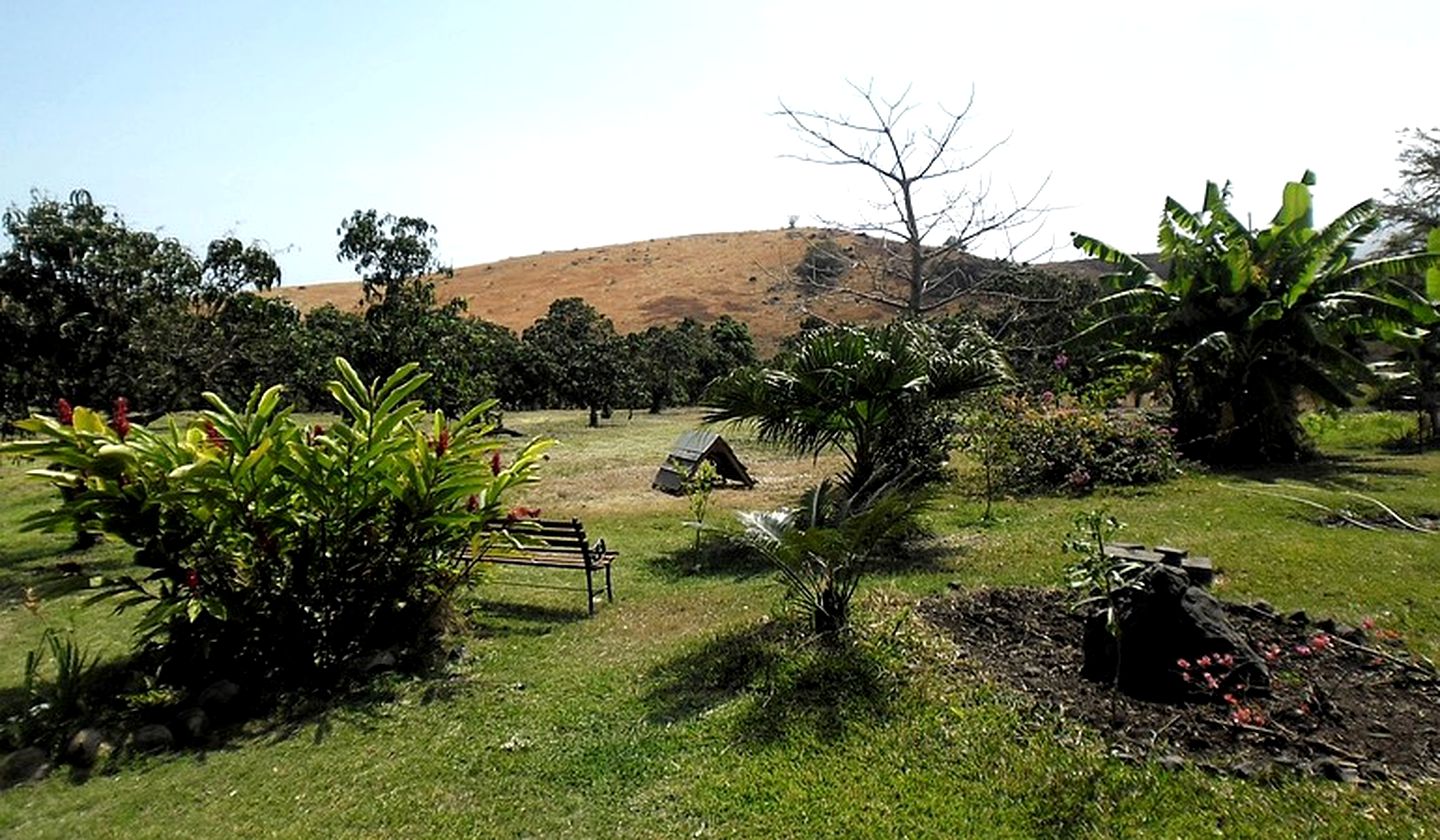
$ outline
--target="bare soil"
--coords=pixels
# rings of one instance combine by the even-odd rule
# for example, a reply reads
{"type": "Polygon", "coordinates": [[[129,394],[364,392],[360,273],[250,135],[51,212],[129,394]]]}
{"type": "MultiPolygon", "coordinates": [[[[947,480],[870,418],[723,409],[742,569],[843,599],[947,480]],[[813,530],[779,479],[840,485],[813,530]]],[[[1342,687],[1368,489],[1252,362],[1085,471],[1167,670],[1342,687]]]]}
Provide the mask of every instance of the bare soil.
{"type": "Polygon", "coordinates": [[[1235,705],[1202,690],[1188,703],[1137,701],[1107,684],[1082,678],[1082,619],[1068,608],[1068,594],[1051,590],[1004,588],[951,593],[923,600],[920,612],[953,640],[962,656],[999,683],[1018,689],[1042,707],[1097,730],[1117,757],[1134,760],[1147,758],[1175,768],[1186,764],[1244,777],[1300,772],[1351,782],[1440,779],[1440,679],[1428,663],[1414,661],[1394,634],[1378,629],[1367,636],[1343,627],[1329,634],[1302,614],[1281,617],[1264,605],[1224,604],[1230,621],[1258,652],[1271,651],[1272,686],[1268,694],[1237,697],[1235,705]]]}

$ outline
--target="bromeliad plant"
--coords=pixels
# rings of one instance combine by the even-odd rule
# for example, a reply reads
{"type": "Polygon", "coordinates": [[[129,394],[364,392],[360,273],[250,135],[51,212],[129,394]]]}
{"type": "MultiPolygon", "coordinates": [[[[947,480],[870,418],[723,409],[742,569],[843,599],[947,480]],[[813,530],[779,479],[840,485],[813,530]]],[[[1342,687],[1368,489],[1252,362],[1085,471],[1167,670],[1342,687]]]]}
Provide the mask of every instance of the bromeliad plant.
{"type": "Polygon", "coordinates": [[[487,402],[454,419],[425,411],[411,397],[429,378],[410,363],[383,381],[363,382],[344,359],[335,360],[340,377],[328,385],[344,416],[327,428],[296,422],[279,386],[255,391],[240,411],[207,392],[211,407],[183,426],[154,431],[77,406],[63,418],[38,417],[16,424],[34,438],[5,445],[4,451],[27,455],[52,466],[30,472],[64,490],[59,507],[30,517],[29,529],[74,529],[76,521],[115,535],[136,548],[135,562],[150,573],[107,581],[97,599],[118,599],[117,609],[144,607],[137,640],[175,683],[219,676],[262,679],[275,688],[335,683],[359,656],[386,648],[420,654],[444,626],[454,594],[472,579],[472,567],[455,560],[457,549],[480,536],[485,524],[505,518],[505,498],[516,486],[535,480],[536,463],[553,441],[532,440],[507,468],[501,468],[487,402]]]}

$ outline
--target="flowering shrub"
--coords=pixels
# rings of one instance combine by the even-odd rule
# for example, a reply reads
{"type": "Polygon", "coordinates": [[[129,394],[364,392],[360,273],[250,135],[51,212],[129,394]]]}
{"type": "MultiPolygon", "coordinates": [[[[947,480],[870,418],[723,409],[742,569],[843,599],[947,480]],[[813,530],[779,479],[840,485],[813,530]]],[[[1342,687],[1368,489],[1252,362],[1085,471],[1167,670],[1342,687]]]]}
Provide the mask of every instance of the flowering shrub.
{"type": "Polygon", "coordinates": [[[16,425],[36,438],[5,445],[2,450],[32,456],[51,467],[30,471],[64,490],[59,507],[30,517],[28,528],[66,529],[78,522],[112,533],[136,548],[135,562],[150,573],[108,581],[101,597],[119,597],[118,608],[144,606],[138,641],[172,683],[219,677],[263,680],[273,688],[334,683],[360,655],[388,648],[418,653],[443,624],[454,592],[471,580],[473,566],[456,562],[456,548],[481,537],[484,525],[505,518],[504,496],[516,485],[535,480],[534,468],[550,441],[534,441],[503,469],[484,403],[457,419],[424,412],[410,397],[429,377],[407,364],[386,380],[363,383],[345,360],[336,359],[340,377],[328,385],[345,418],[325,428],[295,422],[278,386],[254,392],[239,412],[212,393],[204,396],[212,407],[187,424],[156,432],[129,422],[123,399],[108,422],[90,408],[62,406],[62,419],[37,416],[16,425]]]}
{"type": "Polygon", "coordinates": [[[994,407],[969,422],[983,424],[988,445],[987,453],[1002,485],[1021,491],[1086,491],[1096,485],[1137,485],[1164,481],[1179,474],[1178,461],[1169,430],[1151,423],[1143,414],[1117,413],[1061,405],[1048,393],[1037,399],[1013,395],[1002,397],[994,407]]]}

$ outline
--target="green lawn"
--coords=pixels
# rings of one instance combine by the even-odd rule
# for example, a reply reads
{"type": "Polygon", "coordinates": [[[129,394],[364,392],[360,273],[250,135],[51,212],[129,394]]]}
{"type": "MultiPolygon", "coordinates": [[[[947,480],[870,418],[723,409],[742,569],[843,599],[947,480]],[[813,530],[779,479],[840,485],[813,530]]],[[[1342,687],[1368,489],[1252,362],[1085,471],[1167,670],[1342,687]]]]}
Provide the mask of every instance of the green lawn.
{"type": "MultiPolygon", "coordinates": [[[[1363,492],[1409,514],[1440,512],[1440,457],[1384,454],[1350,419],[1327,428],[1333,459],[1323,464],[1254,474],[1191,474],[1159,490],[1001,502],[995,525],[980,525],[981,504],[962,479],[933,509],[934,549],[874,576],[866,590],[861,652],[839,663],[801,647],[776,660],[781,591],[763,567],[689,553],[686,502],[649,491],[649,480],[673,438],[696,421],[695,412],[617,418],[598,431],[583,428],[583,412],[509,415],[510,426],[562,439],[529,501],[552,514],[576,515],[623,554],[615,570],[617,601],[586,620],[582,593],[525,587],[529,583],[575,584],[575,576],[502,568],[472,594],[476,630],[447,679],[389,681],[371,702],[356,702],[301,725],[256,732],[218,751],[153,759],[77,786],[62,777],[0,794],[0,836],[12,837],[810,837],[1419,836],[1440,826],[1440,785],[1356,789],[1319,781],[1250,782],[1120,763],[1092,736],[996,687],[958,661],[904,609],[907,601],[950,584],[1055,584],[1060,577],[1059,543],[1076,511],[1105,505],[1128,524],[1127,538],[1186,546],[1216,558],[1221,594],[1353,621],[1380,615],[1424,655],[1440,656],[1440,536],[1322,528],[1304,505],[1230,488],[1277,488],[1332,506],[1362,506],[1349,492],[1363,492]]],[[[113,655],[125,650],[125,622],[100,607],[77,611],[79,577],[54,574],[57,561],[79,562],[88,574],[125,563],[117,545],[66,556],[67,539],[17,533],[22,513],[47,503],[47,490],[0,464],[0,692],[19,684],[24,655],[46,624],[71,627],[94,648],[113,655]],[[27,586],[43,596],[38,616],[21,606],[27,586]]],[[[730,510],[777,505],[834,464],[764,452],[742,434],[731,441],[762,484],[754,491],[720,491],[712,521],[727,524],[730,510]]]]}

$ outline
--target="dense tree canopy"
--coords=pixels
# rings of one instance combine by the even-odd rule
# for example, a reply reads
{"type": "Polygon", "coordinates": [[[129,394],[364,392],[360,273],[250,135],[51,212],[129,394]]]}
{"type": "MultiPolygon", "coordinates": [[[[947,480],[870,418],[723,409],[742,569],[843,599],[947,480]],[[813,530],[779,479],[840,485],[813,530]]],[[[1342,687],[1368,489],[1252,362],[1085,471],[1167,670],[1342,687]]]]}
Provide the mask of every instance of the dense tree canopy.
{"type": "Polygon", "coordinates": [[[548,388],[558,401],[588,409],[590,426],[597,426],[600,412],[612,409],[623,394],[623,385],[629,376],[625,343],[617,334],[611,321],[582,299],[573,297],[554,300],[546,315],[524,331],[522,338],[531,381],[538,387],[548,388]]]}
{"type": "Polygon", "coordinates": [[[117,396],[143,394],[139,407],[152,412],[175,407],[175,392],[152,378],[163,357],[203,370],[224,353],[199,333],[194,318],[223,311],[236,299],[280,282],[279,267],[264,249],[228,238],[212,242],[203,261],[177,241],[130,228],[114,210],[97,203],[82,189],[64,202],[35,193],[28,208],[11,207],[2,217],[10,247],[0,256],[0,332],[6,353],[0,363],[0,411],[9,416],[21,415],[27,406],[51,406],[59,398],[101,406],[117,396]]]}
{"type": "Polygon", "coordinates": [[[1416,128],[1404,132],[1404,147],[1399,155],[1401,184],[1397,189],[1387,191],[1387,200],[1382,207],[1385,220],[1388,226],[1385,247],[1389,253],[1402,253],[1424,249],[1431,231],[1440,227],[1440,133],[1435,130],[1427,131],[1416,128]]]}

